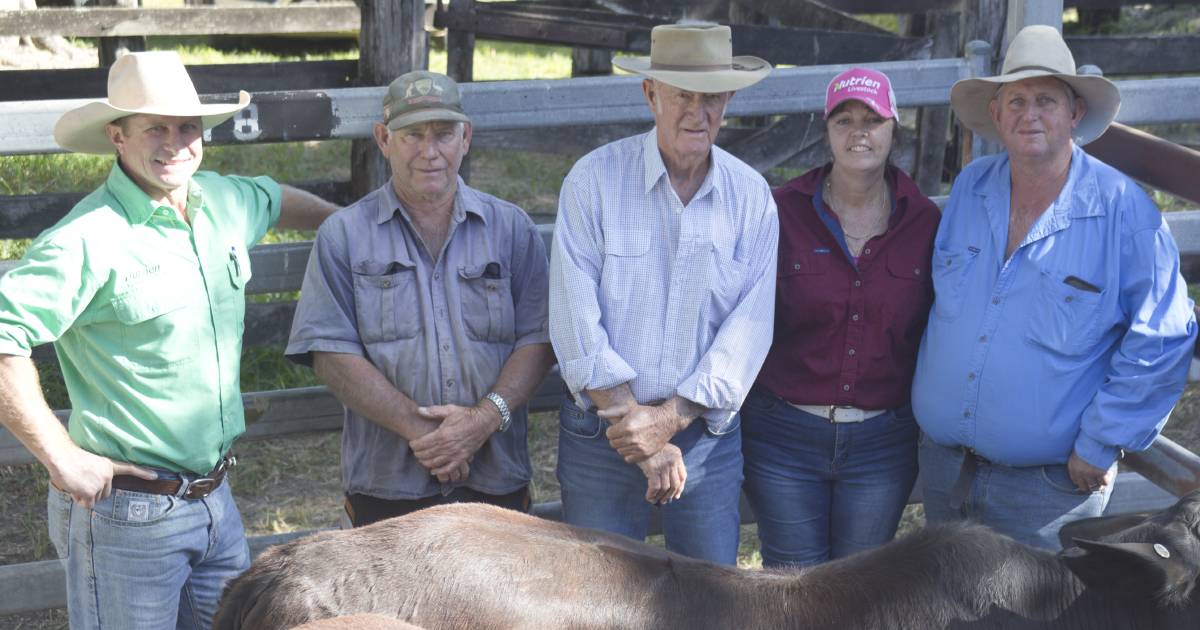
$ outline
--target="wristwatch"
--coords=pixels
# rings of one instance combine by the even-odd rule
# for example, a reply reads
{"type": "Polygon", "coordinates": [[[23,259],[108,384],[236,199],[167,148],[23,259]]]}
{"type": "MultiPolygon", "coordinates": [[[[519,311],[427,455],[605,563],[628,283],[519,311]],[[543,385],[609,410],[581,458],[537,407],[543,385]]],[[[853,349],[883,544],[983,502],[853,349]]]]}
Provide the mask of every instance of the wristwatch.
{"type": "Polygon", "coordinates": [[[506,431],[510,426],[512,419],[511,411],[505,399],[496,392],[490,392],[484,397],[494,404],[500,413],[500,425],[497,431],[500,432],[506,431]]]}

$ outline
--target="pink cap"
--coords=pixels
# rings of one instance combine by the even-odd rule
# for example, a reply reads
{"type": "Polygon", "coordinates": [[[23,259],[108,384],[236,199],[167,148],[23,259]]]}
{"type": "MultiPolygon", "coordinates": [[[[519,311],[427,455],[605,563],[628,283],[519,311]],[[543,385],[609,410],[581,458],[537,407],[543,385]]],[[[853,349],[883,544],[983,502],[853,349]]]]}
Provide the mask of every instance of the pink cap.
{"type": "Polygon", "coordinates": [[[836,107],[847,100],[859,100],[884,118],[895,118],[897,109],[893,89],[887,76],[881,72],[872,69],[856,67],[846,70],[834,77],[828,85],[826,93],[825,114],[826,119],[836,107]]]}

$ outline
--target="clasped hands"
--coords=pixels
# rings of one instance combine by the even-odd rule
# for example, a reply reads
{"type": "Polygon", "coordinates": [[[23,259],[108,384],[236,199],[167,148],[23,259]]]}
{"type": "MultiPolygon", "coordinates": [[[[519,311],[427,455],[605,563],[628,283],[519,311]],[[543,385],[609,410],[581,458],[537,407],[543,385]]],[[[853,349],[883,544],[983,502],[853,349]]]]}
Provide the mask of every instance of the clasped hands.
{"type": "Polygon", "coordinates": [[[418,423],[425,432],[415,439],[410,440],[409,445],[419,462],[443,483],[465,480],[469,473],[469,463],[475,454],[500,425],[500,415],[495,406],[486,401],[471,407],[455,405],[436,405],[417,408],[418,423]]]}
{"type": "Polygon", "coordinates": [[[687,475],[681,450],[668,441],[691,421],[676,412],[674,401],[670,400],[659,405],[642,405],[632,402],[619,403],[598,411],[598,416],[611,423],[605,434],[611,445],[627,462],[638,465],[646,477],[648,483],[645,497],[648,502],[659,505],[678,499],[682,495],[687,475]]]}

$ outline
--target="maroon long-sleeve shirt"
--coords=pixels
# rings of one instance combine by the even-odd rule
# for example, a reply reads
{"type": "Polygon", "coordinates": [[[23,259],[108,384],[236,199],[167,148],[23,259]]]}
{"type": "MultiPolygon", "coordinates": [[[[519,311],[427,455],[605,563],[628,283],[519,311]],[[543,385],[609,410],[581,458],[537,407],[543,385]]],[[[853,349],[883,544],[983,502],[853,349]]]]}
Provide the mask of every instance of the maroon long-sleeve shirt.
{"type": "Polygon", "coordinates": [[[855,266],[844,251],[835,213],[822,201],[820,211],[813,202],[829,170],[829,164],[811,171],[773,191],[778,208],[780,227],[774,342],[755,384],[794,404],[837,404],[869,409],[889,409],[908,404],[917,352],[933,297],[930,273],[932,247],[940,215],[938,208],[903,171],[889,166],[886,172],[895,200],[887,232],[866,242],[855,266]]]}

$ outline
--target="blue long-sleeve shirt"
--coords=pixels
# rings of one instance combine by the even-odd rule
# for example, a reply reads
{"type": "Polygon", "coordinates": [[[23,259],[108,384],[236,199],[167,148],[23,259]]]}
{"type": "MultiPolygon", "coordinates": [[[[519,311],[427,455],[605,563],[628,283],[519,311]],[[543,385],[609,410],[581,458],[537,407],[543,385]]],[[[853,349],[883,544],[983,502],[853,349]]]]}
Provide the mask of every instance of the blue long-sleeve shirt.
{"type": "Polygon", "coordinates": [[[1007,262],[1003,259],[1008,236],[1011,168],[1006,154],[980,158],[958,176],[935,239],[933,270],[935,301],[920,349],[913,389],[913,409],[923,430],[938,444],[969,447],[994,462],[1017,466],[1064,463],[1073,451],[1090,464],[1107,469],[1121,450],[1143,450],[1154,440],[1183,390],[1197,327],[1180,269],[1178,249],[1157,208],[1133,181],[1075,146],[1067,183],[1050,208],[1037,220],[1007,262]]]}

